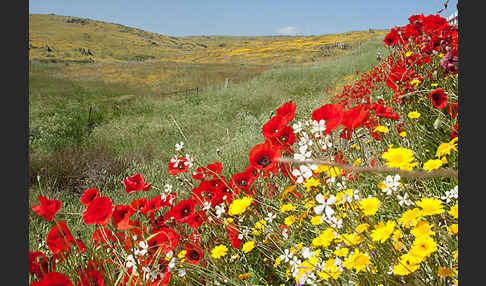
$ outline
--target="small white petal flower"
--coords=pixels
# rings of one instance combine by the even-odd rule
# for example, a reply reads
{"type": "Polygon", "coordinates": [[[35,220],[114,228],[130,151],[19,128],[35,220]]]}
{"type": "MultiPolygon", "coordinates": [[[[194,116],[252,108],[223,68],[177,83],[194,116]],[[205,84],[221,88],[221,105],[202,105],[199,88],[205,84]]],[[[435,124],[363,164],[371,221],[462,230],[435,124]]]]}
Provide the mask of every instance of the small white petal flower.
{"type": "Polygon", "coordinates": [[[267,221],[269,223],[271,223],[273,220],[274,219],[276,218],[276,214],[274,214],[271,212],[268,213],[266,218],[264,218],[266,222],[267,221]]]}
{"type": "Polygon", "coordinates": [[[225,207],[224,203],[219,204],[221,205],[216,205],[215,207],[216,215],[219,219],[224,212],[225,214],[225,207]]]}
{"type": "Polygon", "coordinates": [[[302,131],[303,124],[301,122],[297,122],[293,124],[292,127],[294,131],[294,133],[298,133],[302,131]]]}
{"type": "Polygon", "coordinates": [[[175,147],[176,151],[180,151],[183,150],[184,146],[184,142],[182,141],[178,142],[180,143],[176,143],[175,147]]]}
{"type": "Polygon", "coordinates": [[[184,269],[178,269],[178,276],[180,277],[184,277],[186,274],[186,270],[184,269]]]}
{"type": "Polygon", "coordinates": [[[315,252],[314,252],[308,247],[303,247],[301,251],[301,253],[302,257],[306,259],[310,259],[313,255],[314,257],[315,252]]]}
{"type": "Polygon", "coordinates": [[[408,194],[406,193],[405,192],[404,196],[397,195],[397,199],[399,200],[399,204],[400,206],[407,205],[405,206],[410,206],[414,204],[412,201],[408,199],[408,194]]]}
{"type": "Polygon", "coordinates": [[[206,210],[210,209],[211,205],[211,203],[207,201],[206,200],[203,204],[202,210],[206,211],[206,210]]]}
{"type": "Polygon", "coordinates": [[[289,249],[285,249],[284,252],[284,254],[280,255],[280,259],[284,262],[289,262],[289,260],[293,257],[293,253],[292,252],[291,253],[289,249]]]}

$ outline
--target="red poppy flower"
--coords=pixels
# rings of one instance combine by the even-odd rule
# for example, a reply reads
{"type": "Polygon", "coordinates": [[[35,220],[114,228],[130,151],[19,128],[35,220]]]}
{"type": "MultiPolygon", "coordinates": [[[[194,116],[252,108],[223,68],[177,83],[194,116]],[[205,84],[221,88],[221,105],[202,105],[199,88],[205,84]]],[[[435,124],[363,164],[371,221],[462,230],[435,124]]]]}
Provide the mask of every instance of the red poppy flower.
{"type": "Polygon", "coordinates": [[[429,97],[434,107],[438,109],[441,109],[447,106],[447,96],[443,90],[442,88],[439,88],[429,94],[429,97]]]}
{"type": "Polygon", "coordinates": [[[191,175],[192,175],[193,179],[198,180],[202,180],[207,177],[207,175],[205,171],[205,167],[201,166],[194,170],[191,175]]]}
{"type": "Polygon", "coordinates": [[[206,211],[201,210],[199,211],[194,213],[188,216],[185,220],[186,223],[192,228],[196,229],[202,225],[203,223],[204,222],[208,220],[208,218],[205,212],[206,211]]]}
{"type": "Polygon", "coordinates": [[[61,273],[57,272],[50,272],[45,275],[40,281],[32,283],[31,285],[40,286],[73,286],[72,282],[71,281],[68,277],[61,273]]]}
{"type": "Polygon", "coordinates": [[[401,35],[404,41],[408,41],[410,37],[416,38],[415,37],[419,36],[419,32],[415,27],[414,25],[410,24],[409,24],[400,29],[401,35]]]}
{"type": "Polygon", "coordinates": [[[210,202],[214,195],[214,188],[210,182],[208,181],[202,181],[196,188],[192,189],[191,194],[191,198],[196,201],[196,202],[199,206],[203,206],[204,202],[210,202]]]}
{"type": "Polygon", "coordinates": [[[341,124],[347,128],[349,130],[353,130],[358,127],[362,125],[364,122],[368,120],[369,116],[369,112],[364,110],[366,109],[362,106],[356,106],[344,112],[343,117],[341,124]]]}
{"type": "Polygon", "coordinates": [[[378,120],[374,118],[370,118],[369,120],[364,123],[364,125],[368,128],[370,136],[374,137],[376,140],[380,140],[381,137],[379,132],[374,132],[374,129],[379,125],[379,121],[378,120]]]}
{"type": "Polygon", "coordinates": [[[161,252],[161,255],[167,254],[169,252],[174,250],[177,246],[179,242],[180,237],[178,233],[171,229],[166,227],[163,227],[157,231],[155,236],[148,240],[148,250],[150,254],[155,253],[159,248],[161,252]]]}
{"type": "Polygon", "coordinates": [[[288,148],[295,143],[296,140],[294,132],[291,126],[284,126],[284,127],[280,129],[278,133],[276,133],[274,137],[269,138],[272,143],[276,146],[281,146],[284,148],[288,148]]]}
{"type": "Polygon", "coordinates": [[[144,208],[145,208],[148,203],[148,199],[146,198],[142,198],[133,200],[132,201],[130,205],[135,212],[143,209],[144,208]]]}
{"type": "Polygon", "coordinates": [[[423,25],[423,22],[425,18],[423,14],[419,14],[421,15],[413,15],[408,18],[410,24],[416,29],[420,32],[423,25]]]}
{"type": "Polygon", "coordinates": [[[431,34],[443,28],[447,25],[448,25],[447,20],[439,15],[434,15],[432,14],[427,16],[423,19],[424,31],[431,34]]]}
{"type": "Polygon", "coordinates": [[[232,248],[239,248],[241,244],[241,240],[238,238],[239,232],[240,234],[239,230],[234,223],[230,223],[227,227],[226,229],[232,246],[234,247],[232,248]]]}
{"type": "Polygon", "coordinates": [[[44,253],[43,253],[39,251],[30,251],[29,254],[29,273],[34,274],[39,278],[42,278],[45,274],[49,272],[49,263],[44,253]]]}
{"type": "Polygon", "coordinates": [[[295,113],[296,107],[296,103],[291,101],[285,103],[280,107],[276,109],[277,115],[281,117],[285,125],[286,124],[293,120],[295,113]]]}
{"type": "Polygon", "coordinates": [[[103,271],[98,269],[98,264],[91,260],[91,261],[88,262],[87,266],[84,270],[79,269],[80,284],[77,285],[79,286],[105,286],[104,279],[102,272],[103,271]]]}
{"type": "Polygon", "coordinates": [[[220,184],[220,185],[216,187],[216,191],[215,193],[219,201],[215,204],[219,204],[225,201],[230,204],[235,194],[231,188],[229,187],[229,183],[227,183],[224,179],[224,184],[220,184]]]}
{"type": "Polygon", "coordinates": [[[163,200],[161,195],[159,195],[148,201],[146,205],[140,210],[142,214],[146,215],[149,214],[149,215],[154,213],[158,210],[163,207],[167,207],[172,206],[172,201],[176,198],[176,194],[174,193],[169,193],[171,194],[167,195],[163,200]]]}
{"type": "Polygon", "coordinates": [[[47,236],[46,241],[48,247],[54,254],[58,254],[63,251],[69,248],[71,244],[76,243],[75,240],[63,219],[56,224],[52,227],[47,236]]]}
{"type": "Polygon", "coordinates": [[[80,199],[81,202],[83,206],[87,207],[93,200],[99,198],[100,196],[100,191],[94,188],[90,188],[86,190],[85,190],[83,194],[80,199]]]}
{"type": "Polygon", "coordinates": [[[199,246],[195,244],[191,243],[185,243],[184,248],[185,251],[186,249],[186,254],[185,256],[187,260],[188,263],[193,264],[199,264],[201,260],[202,260],[204,256],[204,252],[202,248],[199,246]]]}
{"type": "Polygon", "coordinates": [[[264,137],[264,138],[269,139],[274,137],[286,124],[282,116],[277,115],[273,117],[263,125],[262,129],[262,133],[264,137]]]}
{"type": "Polygon", "coordinates": [[[245,171],[246,172],[248,172],[253,178],[255,180],[258,178],[259,174],[259,170],[253,166],[251,165],[249,165],[245,171]]]}
{"type": "Polygon", "coordinates": [[[265,141],[265,143],[255,145],[252,149],[249,154],[249,158],[250,164],[256,168],[265,172],[270,171],[275,168],[277,161],[281,154],[279,149],[272,145],[270,141],[265,141]]]}
{"type": "Polygon", "coordinates": [[[385,45],[392,46],[393,46],[399,42],[400,38],[400,36],[397,28],[392,28],[390,32],[386,35],[384,39],[385,45]]]}
{"type": "Polygon", "coordinates": [[[189,162],[187,158],[182,157],[178,158],[171,158],[168,164],[169,175],[176,175],[180,173],[184,173],[188,171],[189,167],[189,162]]]}
{"type": "Polygon", "coordinates": [[[238,193],[241,190],[247,192],[250,188],[255,179],[250,170],[249,171],[248,169],[243,172],[238,173],[233,175],[231,180],[231,184],[238,193]]]}
{"type": "Polygon", "coordinates": [[[454,128],[450,135],[450,139],[452,139],[458,136],[458,123],[456,123],[453,128],[454,128]]]}
{"type": "Polygon", "coordinates": [[[39,196],[38,199],[41,204],[36,206],[32,206],[32,210],[45,219],[49,221],[50,221],[54,220],[54,216],[61,208],[61,202],[58,200],[50,200],[43,196],[39,196]]]}
{"type": "Polygon", "coordinates": [[[318,121],[323,120],[325,121],[326,127],[324,134],[326,135],[331,133],[343,120],[344,109],[341,104],[326,104],[313,111],[312,116],[312,120],[318,121]]]}
{"type": "Polygon", "coordinates": [[[91,202],[87,208],[83,212],[83,220],[86,225],[92,224],[101,225],[103,226],[108,224],[110,220],[113,213],[113,205],[109,197],[101,197],[96,199],[91,202]]]}
{"type": "Polygon", "coordinates": [[[370,162],[370,166],[375,166],[376,162],[376,159],[372,159],[370,162]]]}
{"type": "Polygon", "coordinates": [[[206,168],[208,171],[206,172],[210,175],[220,175],[222,170],[222,164],[219,162],[214,162],[214,163],[207,165],[206,168]]]}
{"type": "Polygon", "coordinates": [[[404,64],[403,63],[394,65],[390,72],[389,76],[386,81],[387,86],[391,88],[395,91],[398,91],[398,86],[395,82],[408,82],[410,77],[414,76],[414,72],[411,70],[407,70],[407,68],[401,64],[404,64]]]}
{"type": "Polygon", "coordinates": [[[375,115],[378,117],[391,119],[394,120],[398,120],[399,118],[399,114],[397,113],[393,113],[392,111],[392,107],[384,107],[383,104],[379,104],[381,105],[378,105],[375,111],[375,115]]]}
{"type": "Polygon", "coordinates": [[[149,183],[145,183],[144,180],[144,176],[141,174],[136,174],[129,177],[127,177],[121,182],[125,185],[125,189],[128,194],[131,194],[138,191],[147,191],[151,188],[151,184],[149,183]]]}
{"type": "Polygon", "coordinates": [[[128,220],[133,214],[134,213],[133,208],[129,205],[116,205],[114,209],[112,217],[112,223],[115,227],[116,229],[121,230],[127,230],[133,228],[132,221],[128,220]]]}
{"type": "Polygon", "coordinates": [[[176,223],[186,222],[185,221],[188,217],[194,213],[194,210],[196,205],[196,201],[192,199],[186,199],[188,200],[183,200],[179,202],[166,213],[166,218],[174,218],[176,223]]]}

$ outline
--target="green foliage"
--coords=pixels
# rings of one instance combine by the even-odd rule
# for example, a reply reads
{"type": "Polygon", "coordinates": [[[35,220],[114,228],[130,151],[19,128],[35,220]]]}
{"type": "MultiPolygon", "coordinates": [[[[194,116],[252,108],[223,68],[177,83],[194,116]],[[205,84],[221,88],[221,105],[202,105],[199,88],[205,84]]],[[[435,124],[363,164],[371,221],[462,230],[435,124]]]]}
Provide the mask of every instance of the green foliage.
{"type": "MultiPolygon", "coordinates": [[[[295,117],[304,118],[310,110],[330,100],[327,89],[354,71],[366,71],[376,63],[375,54],[382,42],[376,41],[362,46],[360,50],[337,60],[302,68],[282,68],[269,71],[246,82],[235,83],[230,81],[228,88],[218,85],[210,86],[198,93],[193,92],[163,97],[150,93],[142,87],[136,88],[94,81],[81,83],[51,76],[61,69],[59,64],[35,62],[31,64],[29,105],[31,138],[30,145],[30,176],[32,201],[36,202],[39,192],[36,182],[37,174],[49,185],[44,192],[58,191],[56,196],[65,201],[77,202],[81,190],[86,186],[96,187],[118,199],[120,203],[127,203],[129,198],[125,195],[120,182],[123,178],[134,173],[142,173],[155,185],[163,186],[167,181],[167,163],[175,153],[174,145],[184,140],[186,152],[196,157],[203,165],[219,160],[225,167],[223,174],[237,173],[248,166],[248,153],[252,146],[262,142],[261,127],[272,115],[271,111],[289,99],[296,101],[299,107],[295,117]]],[[[63,205],[67,212],[77,212],[71,206],[63,205]]]]}

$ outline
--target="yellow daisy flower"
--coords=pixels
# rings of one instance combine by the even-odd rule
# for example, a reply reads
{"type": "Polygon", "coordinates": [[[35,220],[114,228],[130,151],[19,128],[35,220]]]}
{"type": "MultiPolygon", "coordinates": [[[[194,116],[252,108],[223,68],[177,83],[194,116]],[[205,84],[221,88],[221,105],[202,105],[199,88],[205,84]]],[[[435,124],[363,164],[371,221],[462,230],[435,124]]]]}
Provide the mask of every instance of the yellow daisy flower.
{"type": "Polygon", "coordinates": [[[373,215],[376,213],[381,202],[380,201],[380,200],[374,197],[370,197],[372,198],[367,198],[360,201],[359,204],[360,207],[364,214],[364,215],[368,216],[373,215]]]}
{"type": "Polygon", "coordinates": [[[416,111],[413,111],[408,113],[408,117],[412,119],[416,119],[420,117],[421,115],[420,113],[416,111]]]}
{"type": "Polygon", "coordinates": [[[227,254],[228,248],[224,245],[217,245],[211,252],[211,256],[216,259],[221,258],[219,257],[223,257],[227,254]]]}
{"type": "Polygon", "coordinates": [[[431,215],[440,214],[444,211],[442,203],[439,199],[431,198],[423,198],[415,204],[420,207],[421,207],[423,216],[431,215]]]}
{"type": "Polygon", "coordinates": [[[412,150],[405,148],[399,147],[397,148],[390,148],[382,154],[382,158],[386,160],[385,165],[390,168],[398,168],[404,170],[410,171],[413,167],[419,164],[416,162],[411,162],[415,160],[412,150]]]}
{"type": "Polygon", "coordinates": [[[380,125],[376,127],[373,131],[374,132],[388,133],[389,131],[388,127],[380,125]]]}
{"type": "Polygon", "coordinates": [[[433,252],[437,251],[437,244],[434,240],[434,239],[428,236],[420,236],[415,239],[409,252],[409,253],[418,257],[422,257],[423,258],[430,256],[433,252]]]}
{"type": "Polygon", "coordinates": [[[452,206],[448,212],[450,215],[457,219],[458,217],[458,204],[456,203],[453,207],[452,206]]]}
{"type": "Polygon", "coordinates": [[[228,214],[232,216],[237,215],[239,215],[245,212],[252,202],[253,198],[247,196],[241,199],[233,200],[230,206],[229,207],[228,214]]]}
{"type": "Polygon", "coordinates": [[[249,241],[247,242],[243,245],[242,250],[245,253],[247,253],[251,251],[255,246],[255,241],[249,241]]]}
{"type": "Polygon", "coordinates": [[[390,237],[394,230],[396,223],[393,221],[388,221],[386,224],[382,222],[378,223],[380,224],[375,225],[374,229],[371,233],[371,237],[374,242],[379,241],[383,243],[390,237]]]}

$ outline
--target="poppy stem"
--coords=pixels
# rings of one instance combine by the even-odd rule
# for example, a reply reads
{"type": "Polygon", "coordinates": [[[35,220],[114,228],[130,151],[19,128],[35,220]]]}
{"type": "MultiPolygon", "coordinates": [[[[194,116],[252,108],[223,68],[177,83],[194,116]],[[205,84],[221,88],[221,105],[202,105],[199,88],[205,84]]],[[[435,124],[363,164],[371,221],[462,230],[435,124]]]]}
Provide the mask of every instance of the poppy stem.
{"type": "Polygon", "coordinates": [[[173,120],[176,126],[180,132],[181,134],[184,138],[187,143],[188,141],[188,139],[187,139],[179,125],[175,119],[171,114],[170,116],[173,120]]]}

